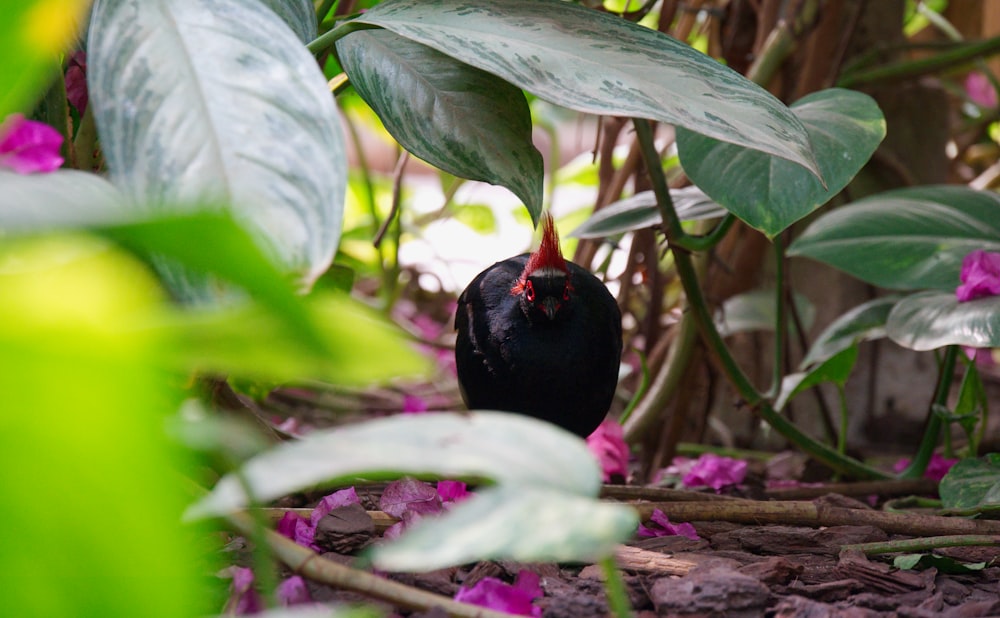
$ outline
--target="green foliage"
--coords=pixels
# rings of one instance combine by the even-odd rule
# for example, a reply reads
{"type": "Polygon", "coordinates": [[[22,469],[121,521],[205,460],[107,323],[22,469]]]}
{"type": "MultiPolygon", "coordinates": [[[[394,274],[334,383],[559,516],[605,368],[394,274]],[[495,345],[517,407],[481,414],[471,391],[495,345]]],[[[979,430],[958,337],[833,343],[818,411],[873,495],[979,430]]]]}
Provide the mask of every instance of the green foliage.
{"type": "Polygon", "coordinates": [[[775,409],[780,410],[796,395],[808,389],[823,383],[832,383],[843,389],[857,360],[858,350],[857,345],[852,344],[806,372],[795,373],[785,376],[782,382],[779,394],[774,405],[775,409]]]}
{"type": "Polygon", "coordinates": [[[897,556],[893,559],[893,566],[900,569],[909,570],[923,570],[934,567],[941,573],[956,574],[967,574],[981,571],[987,566],[987,562],[969,563],[963,563],[949,557],[930,553],[923,554],[905,554],[897,556]]]}
{"type": "Polygon", "coordinates": [[[816,338],[800,364],[801,369],[824,361],[845,349],[862,341],[877,339],[885,337],[885,327],[889,313],[899,299],[899,296],[887,296],[861,304],[845,313],[829,324],[816,338]]]}
{"type": "Polygon", "coordinates": [[[541,156],[532,143],[530,111],[522,91],[494,75],[472,67],[434,49],[385,30],[363,30],[336,42],[339,58],[355,89],[374,109],[390,134],[411,153],[456,176],[506,186],[521,199],[532,213],[541,213],[543,173],[541,156]]]}
{"type": "Polygon", "coordinates": [[[308,488],[349,483],[360,477],[371,479],[394,478],[402,474],[466,478],[492,483],[439,518],[423,521],[395,543],[376,548],[372,557],[379,569],[428,570],[488,558],[528,561],[559,560],[590,560],[609,555],[615,544],[629,536],[638,524],[634,511],[624,506],[600,503],[595,499],[600,488],[601,471],[583,441],[556,426],[527,417],[501,412],[474,412],[470,415],[434,414],[392,417],[349,427],[311,433],[299,442],[284,444],[250,460],[242,467],[242,481],[232,474],[223,478],[211,493],[188,510],[187,518],[222,515],[250,504],[242,483],[247,483],[255,500],[265,501],[308,488]]]}
{"type": "MultiPolygon", "coordinates": [[[[569,235],[580,238],[600,238],[637,230],[658,226],[662,223],[662,215],[652,191],[645,191],[608,205],[594,213],[582,224],[569,235]]],[[[683,188],[671,190],[671,195],[677,214],[681,221],[691,221],[722,217],[727,211],[709,198],[696,186],[683,188]]]]}
{"type": "Polygon", "coordinates": [[[978,459],[970,458],[958,461],[941,481],[939,487],[939,492],[944,508],[981,511],[986,510],[995,511],[1000,509],[1000,453],[992,453],[978,459]]]}
{"type": "Polygon", "coordinates": [[[746,223],[772,238],[825,203],[842,190],[868,160],[886,134],[885,120],[875,101],[863,93],[840,89],[827,89],[807,96],[792,105],[791,109],[803,124],[810,139],[822,179],[779,155],[720,141],[681,126],[677,128],[677,143],[682,165],[688,177],[712,198],[746,223]]]}

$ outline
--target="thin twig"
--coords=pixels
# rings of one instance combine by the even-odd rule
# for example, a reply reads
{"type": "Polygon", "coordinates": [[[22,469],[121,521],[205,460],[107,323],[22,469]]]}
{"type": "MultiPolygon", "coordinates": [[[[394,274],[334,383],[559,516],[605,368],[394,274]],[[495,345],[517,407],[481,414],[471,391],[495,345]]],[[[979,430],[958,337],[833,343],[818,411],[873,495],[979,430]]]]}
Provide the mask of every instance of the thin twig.
{"type": "Polygon", "coordinates": [[[392,198],[390,211],[382,223],[375,236],[372,244],[378,249],[392,221],[394,220],[398,213],[401,201],[401,188],[404,168],[409,158],[409,151],[403,150],[399,158],[393,171],[392,198]]]}
{"type": "Polygon", "coordinates": [[[949,535],[880,542],[854,544],[841,546],[845,550],[857,550],[869,555],[902,552],[921,552],[940,548],[953,547],[984,546],[1000,546],[1000,536],[994,535],[949,535]]]}

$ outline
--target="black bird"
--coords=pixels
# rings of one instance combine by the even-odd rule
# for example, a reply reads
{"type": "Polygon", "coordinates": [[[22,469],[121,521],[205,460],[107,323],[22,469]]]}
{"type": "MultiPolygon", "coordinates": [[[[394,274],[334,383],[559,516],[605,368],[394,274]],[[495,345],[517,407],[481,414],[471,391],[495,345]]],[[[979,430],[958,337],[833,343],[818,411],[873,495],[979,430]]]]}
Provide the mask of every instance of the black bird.
{"type": "Polygon", "coordinates": [[[622,347],[621,313],[613,296],[599,279],[583,268],[563,258],[552,217],[546,213],[541,246],[534,253],[518,255],[490,266],[474,279],[459,297],[455,326],[457,330],[456,352],[457,372],[463,398],[469,408],[515,412],[551,422],[585,438],[602,422],[611,404],[617,383],[622,347]]]}

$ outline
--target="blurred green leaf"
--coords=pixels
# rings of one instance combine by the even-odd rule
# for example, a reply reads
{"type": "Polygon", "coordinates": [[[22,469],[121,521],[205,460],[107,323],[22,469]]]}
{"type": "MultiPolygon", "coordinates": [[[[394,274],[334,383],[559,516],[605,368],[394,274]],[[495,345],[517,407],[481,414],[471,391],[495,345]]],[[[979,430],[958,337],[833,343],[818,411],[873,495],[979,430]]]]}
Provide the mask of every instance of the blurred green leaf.
{"type": "MultiPolygon", "coordinates": [[[[592,214],[589,219],[571,232],[568,236],[580,238],[598,238],[658,226],[663,222],[653,191],[644,191],[630,197],[610,204],[592,214]]],[[[727,214],[726,210],[707,197],[701,189],[694,186],[670,190],[675,210],[681,221],[691,221],[721,217],[727,214]]]]}
{"type": "MultiPolygon", "coordinates": [[[[400,415],[331,430],[312,432],[299,442],[283,444],[247,462],[242,472],[258,500],[266,501],[303,489],[352,481],[361,476],[368,478],[392,478],[404,475],[433,475],[442,477],[488,479],[498,484],[526,488],[548,488],[582,496],[596,496],[601,484],[601,472],[584,441],[554,425],[521,415],[501,412],[478,412],[470,414],[432,413],[416,415],[400,415]]],[[[221,515],[247,506],[247,498],[237,478],[227,474],[209,494],[190,508],[186,517],[193,518],[221,515]]]]}
{"type": "Polygon", "coordinates": [[[215,275],[240,287],[270,308],[292,328],[287,335],[298,339],[297,345],[320,354],[330,353],[327,342],[309,316],[294,292],[291,283],[263,253],[247,232],[223,211],[215,212],[200,211],[188,215],[168,216],[154,220],[130,223],[102,228],[100,232],[132,250],[146,256],[165,256],[195,273],[215,275]]]}
{"type": "Polygon", "coordinates": [[[556,0],[446,0],[430,3],[419,0],[386,0],[360,16],[354,22],[383,27],[499,77],[552,103],[585,113],[651,118],[786,158],[819,174],[807,134],[798,118],[767,91],[713,59],[660,32],[599,11],[556,0]]]}
{"type": "Polygon", "coordinates": [[[187,498],[178,473],[191,465],[188,454],[170,447],[162,429],[166,418],[176,412],[179,394],[155,364],[162,342],[149,334],[124,332],[117,326],[137,313],[160,305],[164,293],[149,269],[130,255],[99,239],[82,235],[8,240],[0,246],[0,381],[4,404],[0,413],[0,466],[3,488],[0,494],[0,527],[7,531],[0,554],[0,587],[4,592],[4,613],[13,616],[205,616],[218,608],[210,606],[201,571],[207,566],[188,529],[182,529],[178,520],[187,498]],[[136,547],[155,559],[155,568],[136,568],[136,547]],[[32,508],[42,496],[51,507],[32,508]]]}
{"type": "Polygon", "coordinates": [[[113,183],[125,193],[133,205],[154,211],[181,206],[225,205],[283,267],[299,275],[307,286],[327,268],[337,247],[342,221],[347,166],[340,117],[317,63],[286,24],[263,3],[222,0],[210,2],[177,2],[170,0],[97,0],[93,9],[88,48],[88,78],[91,105],[113,183]]]}
{"type": "Polygon", "coordinates": [[[431,362],[408,342],[402,330],[387,322],[384,317],[344,294],[321,293],[317,291],[307,298],[296,301],[306,320],[315,329],[316,345],[305,347],[301,339],[290,332],[289,323],[276,313],[254,305],[228,306],[210,310],[185,310],[172,312],[165,318],[151,322],[146,326],[160,333],[172,343],[164,352],[165,365],[177,371],[230,374],[242,377],[280,382],[287,382],[311,378],[338,384],[362,385],[402,378],[423,376],[429,373],[431,362]]]}
{"type": "Polygon", "coordinates": [[[0,169],[0,228],[7,232],[34,232],[117,223],[134,217],[135,213],[128,209],[124,195],[111,183],[99,175],[75,170],[61,169],[50,173],[24,175],[0,169]]]}
{"type": "Polygon", "coordinates": [[[633,535],[638,525],[637,511],[625,505],[605,503],[549,487],[507,485],[480,489],[469,499],[457,504],[441,517],[423,519],[394,542],[377,546],[371,553],[375,568],[396,571],[425,571],[483,560],[512,560],[520,562],[568,562],[593,561],[612,553],[616,545],[633,535]]]}
{"type": "Polygon", "coordinates": [[[930,350],[953,344],[980,348],[1000,346],[1000,297],[988,297],[960,303],[953,292],[937,292],[931,291],[910,295],[897,302],[889,314],[886,326],[887,335],[899,345],[919,351],[930,350]]]}
{"type": "Polygon", "coordinates": [[[681,126],[677,127],[677,146],[683,168],[690,179],[716,201],[749,225],[772,238],[828,201],[845,187],[869,159],[886,134],[885,119],[874,99],[860,92],[840,89],[828,89],[808,95],[792,105],[791,109],[805,126],[825,185],[809,171],[775,153],[770,154],[701,135],[681,126]]]}
{"type": "Polygon", "coordinates": [[[365,30],[350,34],[337,42],[338,55],[355,89],[375,110],[390,134],[408,151],[441,169],[457,176],[505,186],[523,201],[536,223],[542,211],[543,159],[532,143],[530,111],[522,91],[488,72],[474,68],[436,50],[386,30],[365,30]]]}
{"type": "Polygon", "coordinates": [[[963,510],[1000,507],[1000,453],[990,453],[984,457],[963,459],[954,464],[939,484],[939,495],[945,508],[963,510]]]}
{"type": "Polygon", "coordinates": [[[1000,195],[986,191],[979,191],[962,186],[922,186],[892,191],[865,198],[825,214],[812,223],[789,248],[788,255],[808,257],[831,265],[871,284],[891,289],[906,290],[932,289],[953,291],[958,286],[962,259],[973,250],[1000,251],[1000,195]]]}
{"type": "Polygon", "coordinates": [[[453,218],[469,227],[471,229],[481,234],[488,234],[495,233],[497,228],[497,223],[495,214],[493,210],[490,206],[478,204],[464,204],[453,209],[453,218]]]}
{"type": "Polygon", "coordinates": [[[857,306],[848,311],[829,324],[813,343],[808,352],[799,365],[801,369],[825,360],[837,353],[859,342],[882,338],[886,336],[885,327],[889,312],[901,297],[893,295],[872,300],[857,306]]]}
{"type": "Polygon", "coordinates": [[[303,44],[307,44],[315,38],[317,34],[318,23],[315,6],[312,0],[260,0],[279,16],[293,31],[303,44]]]}
{"type": "Polygon", "coordinates": [[[986,567],[987,562],[969,563],[961,562],[949,557],[930,553],[922,554],[907,554],[896,556],[893,560],[893,566],[900,569],[909,570],[924,570],[934,567],[941,573],[956,574],[966,574],[981,571],[986,567]]]}
{"type": "MultiPolygon", "coordinates": [[[[721,335],[728,336],[741,332],[760,331],[774,331],[777,317],[776,308],[776,292],[770,289],[757,289],[731,297],[725,301],[716,316],[716,324],[721,335]]],[[[794,301],[802,321],[804,328],[808,329],[815,318],[815,308],[805,295],[794,293],[794,301]]]]}
{"type": "Polygon", "coordinates": [[[50,82],[61,77],[59,55],[67,50],[79,34],[86,11],[90,4],[89,0],[65,0],[55,3],[50,0],[20,0],[3,2],[0,8],[0,123],[9,114],[17,112],[27,113],[39,99],[50,82]]]}
{"type": "Polygon", "coordinates": [[[781,410],[793,398],[798,394],[808,389],[823,383],[833,383],[843,388],[857,360],[858,348],[857,344],[852,344],[807,372],[795,373],[785,376],[782,382],[779,394],[774,405],[775,410],[781,410]]]}

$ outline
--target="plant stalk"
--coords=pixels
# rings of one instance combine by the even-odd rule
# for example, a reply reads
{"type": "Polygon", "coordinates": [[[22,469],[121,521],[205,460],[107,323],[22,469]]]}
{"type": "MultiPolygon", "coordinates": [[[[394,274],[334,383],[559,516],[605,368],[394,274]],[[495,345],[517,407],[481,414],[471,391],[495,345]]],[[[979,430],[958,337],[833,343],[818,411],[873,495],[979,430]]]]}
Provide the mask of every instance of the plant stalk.
{"type": "Polygon", "coordinates": [[[917,452],[912,461],[900,475],[900,478],[919,478],[923,476],[938,441],[942,425],[942,418],[934,411],[936,406],[946,406],[947,400],[953,379],[959,347],[954,345],[947,347],[941,365],[938,384],[935,393],[933,401],[929,408],[926,427],[917,452]]]}
{"type": "Polygon", "coordinates": [[[617,618],[631,618],[633,614],[623,579],[613,556],[608,556],[599,561],[604,577],[606,596],[611,614],[617,618]]]}

